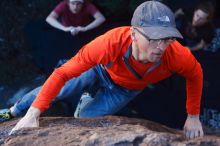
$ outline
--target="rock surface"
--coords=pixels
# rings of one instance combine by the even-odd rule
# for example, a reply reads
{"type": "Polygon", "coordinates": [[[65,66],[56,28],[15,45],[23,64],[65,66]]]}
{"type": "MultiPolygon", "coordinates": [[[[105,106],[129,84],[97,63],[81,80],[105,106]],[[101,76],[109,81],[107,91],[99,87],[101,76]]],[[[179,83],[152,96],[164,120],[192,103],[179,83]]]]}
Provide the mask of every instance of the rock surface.
{"type": "Polygon", "coordinates": [[[23,129],[8,137],[8,132],[16,125],[17,120],[7,122],[0,124],[0,145],[11,146],[40,146],[44,145],[49,146],[58,146],[63,145],[67,146],[78,145],[95,146],[93,145],[114,146],[120,146],[124,145],[133,146],[146,146],[144,145],[153,146],[191,146],[195,145],[208,146],[216,146],[220,145],[220,137],[213,135],[207,135],[203,137],[192,140],[186,140],[181,131],[169,128],[165,126],[152,122],[145,120],[129,118],[121,117],[114,117],[110,116],[106,117],[93,119],[77,119],[66,117],[42,117],[40,120],[40,128],[31,128],[23,129]]]}

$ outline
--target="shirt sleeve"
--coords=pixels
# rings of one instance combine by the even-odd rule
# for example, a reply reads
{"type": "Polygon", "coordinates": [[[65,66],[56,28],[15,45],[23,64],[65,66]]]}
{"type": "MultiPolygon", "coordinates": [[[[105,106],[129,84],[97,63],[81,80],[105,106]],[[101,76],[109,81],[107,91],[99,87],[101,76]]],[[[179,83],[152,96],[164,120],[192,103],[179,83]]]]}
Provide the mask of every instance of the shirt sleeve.
{"type": "Polygon", "coordinates": [[[36,98],[32,104],[32,106],[37,107],[42,112],[47,109],[52,101],[58,94],[65,83],[67,81],[74,77],[81,76],[79,75],[98,64],[102,64],[105,65],[112,61],[116,59],[120,51],[119,50],[115,51],[117,46],[117,49],[121,48],[120,47],[118,42],[114,42],[112,38],[114,38],[113,34],[115,34],[111,32],[109,32],[97,38],[90,43],[86,45],[72,58],[66,63],[54,71],[50,77],[47,80],[42,87],[42,88],[36,98]]]}
{"type": "Polygon", "coordinates": [[[171,70],[179,74],[184,77],[185,77],[186,81],[187,98],[186,103],[186,107],[187,113],[192,115],[196,115],[200,113],[200,108],[203,84],[203,74],[202,69],[200,64],[195,58],[192,54],[190,50],[184,47],[176,41],[171,46],[177,49],[173,52],[168,53],[169,62],[170,70],[171,70]]]}
{"type": "Polygon", "coordinates": [[[63,14],[64,10],[68,8],[65,6],[67,6],[66,2],[63,1],[61,2],[55,7],[53,11],[59,16],[63,14]]]}
{"type": "Polygon", "coordinates": [[[87,4],[86,8],[88,13],[93,16],[97,11],[100,11],[95,7],[96,6],[91,3],[87,2],[87,4]]]}

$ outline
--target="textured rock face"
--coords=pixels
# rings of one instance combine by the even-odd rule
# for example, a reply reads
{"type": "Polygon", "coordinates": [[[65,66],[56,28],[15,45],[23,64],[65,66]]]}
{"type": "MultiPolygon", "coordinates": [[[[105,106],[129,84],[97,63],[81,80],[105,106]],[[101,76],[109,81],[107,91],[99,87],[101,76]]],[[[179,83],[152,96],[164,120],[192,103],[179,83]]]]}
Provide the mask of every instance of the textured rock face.
{"type": "Polygon", "coordinates": [[[145,120],[138,119],[134,119],[122,117],[113,117],[109,116],[111,117],[107,117],[92,119],[80,119],[57,117],[50,118],[46,117],[40,119],[40,128],[29,128],[21,130],[11,136],[7,136],[7,134],[12,128],[16,124],[17,120],[12,121],[0,124],[0,144],[8,146],[40,146],[44,145],[49,146],[58,146],[63,145],[67,146],[80,145],[92,146],[96,145],[105,146],[146,146],[144,145],[153,146],[191,146],[195,145],[210,146],[216,146],[220,145],[220,137],[216,136],[207,135],[202,138],[198,138],[193,140],[186,140],[181,131],[175,130],[156,123],[145,120]]]}

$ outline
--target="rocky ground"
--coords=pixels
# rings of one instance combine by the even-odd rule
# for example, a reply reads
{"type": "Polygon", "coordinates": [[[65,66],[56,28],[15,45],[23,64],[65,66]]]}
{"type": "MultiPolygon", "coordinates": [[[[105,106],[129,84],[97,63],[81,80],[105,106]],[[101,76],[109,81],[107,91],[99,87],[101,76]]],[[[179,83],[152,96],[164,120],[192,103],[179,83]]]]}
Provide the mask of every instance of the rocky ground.
{"type": "Polygon", "coordinates": [[[122,117],[113,117],[111,116],[107,117],[92,119],[79,119],[60,117],[45,117],[40,119],[40,128],[30,128],[21,130],[14,134],[8,137],[8,133],[18,120],[15,120],[8,122],[0,124],[0,145],[11,146],[34,146],[45,145],[49,146],[68,145],[66,146],[78,145],[95,146],[93,145],[114,146],[120,146],[124,145],[129,146],[142,146],[146,145],[151,146],[197,146],[216,146],[220,145],[220,137],[212,135],[207,135],[203,137],[192,140],[186,140],[181,131],[172,129],[156,123],[145,120],[128,118],[122,117]]]}

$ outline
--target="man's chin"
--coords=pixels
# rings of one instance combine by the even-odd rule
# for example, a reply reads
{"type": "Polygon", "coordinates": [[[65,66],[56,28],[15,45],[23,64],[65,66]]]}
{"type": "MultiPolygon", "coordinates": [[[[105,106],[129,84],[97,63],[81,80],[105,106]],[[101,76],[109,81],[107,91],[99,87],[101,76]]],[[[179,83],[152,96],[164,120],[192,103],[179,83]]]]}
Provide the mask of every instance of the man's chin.
{"type": "Polygon", "coordinates": [[[152,62],[157,62],[161,60],[161,55],[159,56],[160,55],[156,56],[153,58],[152,57],[152,62]]]}
{"type": "Polygon", "coordinates": [[[161,58],[155,58],[153,59],[149,62],[156,63],[154,62],[159,62],[161,58]]]}

